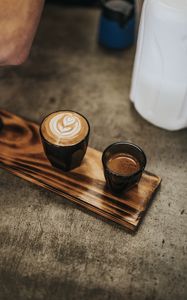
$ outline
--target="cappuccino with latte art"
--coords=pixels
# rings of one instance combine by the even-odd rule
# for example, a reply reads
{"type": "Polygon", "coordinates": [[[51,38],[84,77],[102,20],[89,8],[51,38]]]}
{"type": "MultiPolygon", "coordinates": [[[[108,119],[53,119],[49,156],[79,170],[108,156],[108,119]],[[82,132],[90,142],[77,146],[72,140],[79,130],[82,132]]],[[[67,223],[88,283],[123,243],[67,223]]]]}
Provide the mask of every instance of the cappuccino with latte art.
{"type": "Polygon", "coordinates": [[[65,171],[68,171],[80,165],[86,151],[88,143],[90,127],[87,119],[77,112],[64,110],[52,113],[45,118],[42,123],[40,127],[40,132],[43,145],[46,156],[53,166],[61,169],[65,171]]]}
{"type": "Polygon", "coordinates": [[[51,114],[47,117],[45,119],[43,122],[41,127],[42,133],[45,139],[49,142],[56,145],[60,146],[60,145],[64,146],[73,145],[78,143],[82,140],[84,139],[88,132],[89,127],[88,123],[84,117],[79,114],[75,112],[67,111],[60,111],[51,114]]]}

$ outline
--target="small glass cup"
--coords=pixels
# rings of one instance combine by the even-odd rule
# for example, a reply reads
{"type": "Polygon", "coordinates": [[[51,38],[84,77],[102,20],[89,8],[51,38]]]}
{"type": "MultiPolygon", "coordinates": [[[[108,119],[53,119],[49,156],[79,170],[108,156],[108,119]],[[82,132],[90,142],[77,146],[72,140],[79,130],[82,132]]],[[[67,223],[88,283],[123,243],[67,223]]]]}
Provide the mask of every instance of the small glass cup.
{"type": "Polygon", "coordinates": [[[0,119],[0,131],[3,127],[3,122],[1,118],[0,119]]]}
{"type": "Polygon", "coordinates": [[[87,149],[89,138],[90,130],[90,126],[88,120],[81,114],[77,112],[68,110],[68,112],[74,112],[78,114],[86,120],[88,127],[88,131],[86,135],[81,141],[76,144],[70,145],[59,145],[53,144],[46,139],[43,134],[41,129],[42,125],[42,124],[45,120],[50,114],[45,117],[40,126],[40,134],[43,147],[45,153],[52,166],[59,169],[63,171],[69,171],[79,166],[80,166],[81,163],[85,155],[87,149]]]}
{"type": "Polygon", "coordinates": [[[138,146],[134,144],[127,142],[119,142],[112,144],[105,149],[102,156],[102,160],[105,178],[106,179],[106,183],[110,190],[115,193],[119,193],[123,191],[127,191],[128,190],[138,183],[141,177],[146,165],[146,156],[143,150],[138,146]],[[139,166],[138,170],[131,174],[127,175],[123,175],[120,173],[115,172],[110,169],[107,164],[109,160],[114,155],[121,153],[119,154],[125,154],[129,155],[133,157],[139,162],[139,166]]]}

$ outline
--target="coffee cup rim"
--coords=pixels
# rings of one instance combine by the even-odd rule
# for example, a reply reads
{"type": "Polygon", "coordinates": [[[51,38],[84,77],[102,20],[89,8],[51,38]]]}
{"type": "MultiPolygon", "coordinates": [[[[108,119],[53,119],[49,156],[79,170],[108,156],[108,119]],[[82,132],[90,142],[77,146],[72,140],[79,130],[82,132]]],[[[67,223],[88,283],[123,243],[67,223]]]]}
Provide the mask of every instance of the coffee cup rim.
{"type": "Polygon", "coordinates": [[[40,125],[39,129],[40,135],[44,141],[48,144],[58,148],[64,147],[62,148],[68,148],[78,145],[89,136],[90,132],[90,125],[88,119],[82,114],[74,110],[66,109],[60,109],[62,110],[57,110],[55,111],[50,113],[44,117],[40,123],[40,125]],[[45,138],[42,132],[41,127],[46,118],[50,116],[52,114],[59,112],[64,112],[64,111],[77,113],[77,114],[81,116],[86,120],[88,127],[88,131],[84,138],[77,143],[76,143],[69,145],[57,145],[50,142],[45,138]]]}
{"type": "MultiPolygon", "coordinates": [[[[133,176],[143,172],[145,168],[147,161],[147,159],[145,153],[140,146],[137,145],[133,143],[129,142],[120,141],[118,142],[113,143],[106,147],[104,151],[103,152],[102,157],[102,161],[104,168],[105,169],[110,173],[118,177],[125,178],[129,178],[133,176]],[[143,166],[139,168],[139,170],[130,174],[131,175],[123,175],[113,171],[107,166],[107,162],[105,162],[104,157],[107,151],[114,146],[116,146],[117,145],[127,145],[137,149],[139,151],[140,151],[143,156],[143,166]]],[[[132,156],[134,157],[133,154],[132,156]]]]}

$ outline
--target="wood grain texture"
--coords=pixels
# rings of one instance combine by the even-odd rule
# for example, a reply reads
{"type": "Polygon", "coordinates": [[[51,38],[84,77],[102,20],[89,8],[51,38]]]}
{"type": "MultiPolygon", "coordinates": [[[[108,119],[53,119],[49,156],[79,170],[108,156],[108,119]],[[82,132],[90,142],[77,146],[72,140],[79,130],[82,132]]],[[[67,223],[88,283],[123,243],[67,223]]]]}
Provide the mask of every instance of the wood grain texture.
{"type": "Polygon", "coordinates": [[[137,228],[143,215],[147,208],[152,197],[160,185],[161,179],[157,176],[145,171],[139,184],[129,191],[119,197],[112,194],[106,189],[101,160],[101,152],[89,147],[85,157],[81,166],[68,173],[63,172],[53,168],[45,157],[39,135],[39,127],[36,123],[31,122],[5,111],[1,110],[0,117],[3,122],[3,126],[0,132],[0,159],[1,167],[18,176],[56,193],[77,204],[97,214],[115,222],[133,231],[137,228]]]}

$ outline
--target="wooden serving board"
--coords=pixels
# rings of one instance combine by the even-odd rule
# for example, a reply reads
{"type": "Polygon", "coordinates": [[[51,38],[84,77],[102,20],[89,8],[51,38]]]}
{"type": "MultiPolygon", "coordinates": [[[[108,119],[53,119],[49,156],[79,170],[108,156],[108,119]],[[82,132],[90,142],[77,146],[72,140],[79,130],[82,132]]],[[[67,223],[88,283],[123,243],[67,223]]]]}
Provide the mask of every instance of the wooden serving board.
{"type": "Polygon", "coordinates": [[[56,193],[75,203],[80,205],[88,210],[115,222],[133,231],[137,228],[143,215],[146,210],[153,195],[159,186],[161,181],[160,177],[148,172],[144,173],[138,185],[126,193],[119,197],[112,194],[106,189],[101,160],[101,152],[92,148],[88,148],[86,155],[81,166],[68,173],[60,171],[52,167],[46,158],[44,154],[39,134],[39,126],[32,122],[26,120],[4,110],[0,110],[0,118],[4,124],[0,130],[0,167],[20,177],[56,193]]]}

